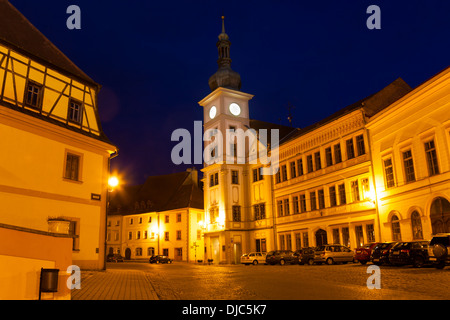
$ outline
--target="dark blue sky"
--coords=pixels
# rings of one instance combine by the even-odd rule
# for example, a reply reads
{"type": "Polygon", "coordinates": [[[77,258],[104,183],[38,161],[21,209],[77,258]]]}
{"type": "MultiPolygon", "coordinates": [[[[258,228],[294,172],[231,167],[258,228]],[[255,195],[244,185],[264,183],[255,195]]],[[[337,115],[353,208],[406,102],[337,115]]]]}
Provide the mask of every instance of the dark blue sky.
{"type": "Polygon", "coordinates": [[[196,103],[209,94],[208,79],[217,69],[217,37],[221,30],[221,14],[226,15],[226,30],[232,43],[231,49],[232,67],[242,77],[242,91],[255,95],[250,104],[250,118],[287,125],[288,103],[293,105],[294,126],[305,127],[362,98],[374,93],[401,76],[413,88],[448,66],[450,59],[450,0],[414,1],[410,0],[380,1],[351,0],[333,1],[262,1],[152,1],[58,0],[48,1],[10,0],[33,24],[86,73],[103,87],[99,97],[99,106],[104,132],[120,149],[119,156],[112,161],[112,169],[120,172],[127,183],[141,183],[148,175],[165,174],[185,170],[185,166],[176,166],[171,163],[170,152],[177,142],[171,142],[171,133],[178,128],[193,129],[193,121],[202,119],[202,108],[196,103]],[[81,9],[81,30],[66,29],[67,6],[77,4],[81,9]],[[381,8],[381,30],[370,30],[366,27],[367,7],[374,4],[381,8]]]}

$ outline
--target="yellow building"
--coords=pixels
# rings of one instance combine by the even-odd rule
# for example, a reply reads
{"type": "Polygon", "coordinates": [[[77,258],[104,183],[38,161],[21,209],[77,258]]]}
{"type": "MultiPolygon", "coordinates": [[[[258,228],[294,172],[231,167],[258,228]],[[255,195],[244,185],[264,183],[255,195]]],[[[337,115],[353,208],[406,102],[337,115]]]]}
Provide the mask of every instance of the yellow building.
{"type": "Polygon", "coordinates": [[[133,186],[125,186],[118,190],[112,192],[107,222],[107,240],[108,254],[121,254],[125,259],[140,260],[148,260],[153,255],[165,255],[176,261],[194,262],[198,260],[203,260],[203,240],[202,236],[203,212],[203,193],[198,184],[198,173],[194,168],[184,172],[166,175],[149,177],[143,185],[133,186]]]}
{"type": "Polygon", "coordinates": [[[441,72],[425,82],[397,101],[370,119],[366,127],[369,131],[372,143],[372,158],[379,209],[379,216],[382,241],[394,241],[398,240],[409,241],[419,239],[429,240],[432,234],[450,231],[450,67],[441,72]]]}
{"type": "MultiPolygon", "coordinates": [[[[0,146],[2,153],[0,160],[0,234],[14,232],[14,239],[27,239],[27,241],[0,242],[0,272],[4,278],[28,277],[24,289],[16,294],[14,298],[36,299],[37,295],[35,278],[39,276],[40,266],[60,268],[61,278],[70,264],[77,265],[81,268],[100,269],[105,268],[106,198],[110,155],[117,151],[102,131],[99,118],[97,97],[100,87],[61,52],[7,1],[1,0],[0,5],[0,137],[0,146]],[[60,256],[48,253],[53,245],[57,248],[62,241],[60,256]],[[15,265],[20,261],[21,268],[4,270],[7,265],[15,265]]],[[[70,290],[62,295],[55,294],[55,298],[70,298],[70,290]]],[[[9,287],[1,286],[0,291],[11,291],[9,287]]]]}

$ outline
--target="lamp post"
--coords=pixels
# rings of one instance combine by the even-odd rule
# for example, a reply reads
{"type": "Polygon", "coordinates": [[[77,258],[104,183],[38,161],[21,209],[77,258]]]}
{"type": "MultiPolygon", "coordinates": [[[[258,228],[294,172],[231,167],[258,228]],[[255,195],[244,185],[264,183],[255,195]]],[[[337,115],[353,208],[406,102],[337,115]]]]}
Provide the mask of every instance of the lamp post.
{"type": "Polygon", "coordinates": [[[104,259],[104,270],[106,270],[107,252],[107,224],[108,214],[110,207],[110,195],[114,190],[116,188],[119,186],[119,179],[115,176],[110,176],[108,180],[108,185],[106,197],[106,207],[105,228],[105,238],[104,259]]]}

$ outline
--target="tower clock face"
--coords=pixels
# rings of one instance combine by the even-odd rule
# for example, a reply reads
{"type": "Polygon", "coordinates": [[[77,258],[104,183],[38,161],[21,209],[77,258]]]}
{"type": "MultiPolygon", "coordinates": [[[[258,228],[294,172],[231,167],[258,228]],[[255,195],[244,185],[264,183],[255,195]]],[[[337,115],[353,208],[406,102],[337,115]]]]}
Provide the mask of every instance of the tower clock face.
{"type": "Polygon", "coordinates": [[[229,109],[231,113],[232,114],[236,116],[237,116],[241,113],[241,109],[239,105],[236,103],[231,103],[229,107],[229,109]]]}
{"type": "Polygon", "coordinates": [[[217,109],[216,106],[212,106],[210,109],[209,114],[210,119],[214,119],[217,113],[217,109]]]}

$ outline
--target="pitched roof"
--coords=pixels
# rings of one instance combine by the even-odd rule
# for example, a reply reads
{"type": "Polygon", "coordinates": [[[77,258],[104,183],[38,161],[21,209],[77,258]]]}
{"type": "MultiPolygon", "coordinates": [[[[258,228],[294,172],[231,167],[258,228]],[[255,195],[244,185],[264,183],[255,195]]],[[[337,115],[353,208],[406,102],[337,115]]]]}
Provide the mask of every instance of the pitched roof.
{"type": "Polygon", "coordinates": [[[196,179],[198,174],[190,172],[182,172],[167,175],[153,176],[148,177],[144,184],[133,186],[125,186],[119,190],[112,193],[110,200],[110,208],[107,214],[117,214],[124,215],[137,214],[147,212],[159,212],[183,208],[192,208],[203,209],[203,192],[198,186],[196,179]]]}
{"type": "Polygon", "coordinates": [[[7,0],[0,0],[0,42],[17,51],[31,58],[44,65],[51,67],[64,74],[73,77],[86,84],[99,88],[100,86],[80,69],[47,38],[35,27],[7,0]]]}
{"type": "Polygon", "coordinates": [[[304,128],[298,129],[296,133],[289,135],[284,141],[280,141],[280,144],[294,139],[318,128],[358,109],[362,109],[367,117],[372,117],[377,113],[384,109],[397,100],[409,93],[412,89],[403,79],[399,78],[377,92],[344,108],[343,108],[329,116],[311,125],[304,128]]]}

